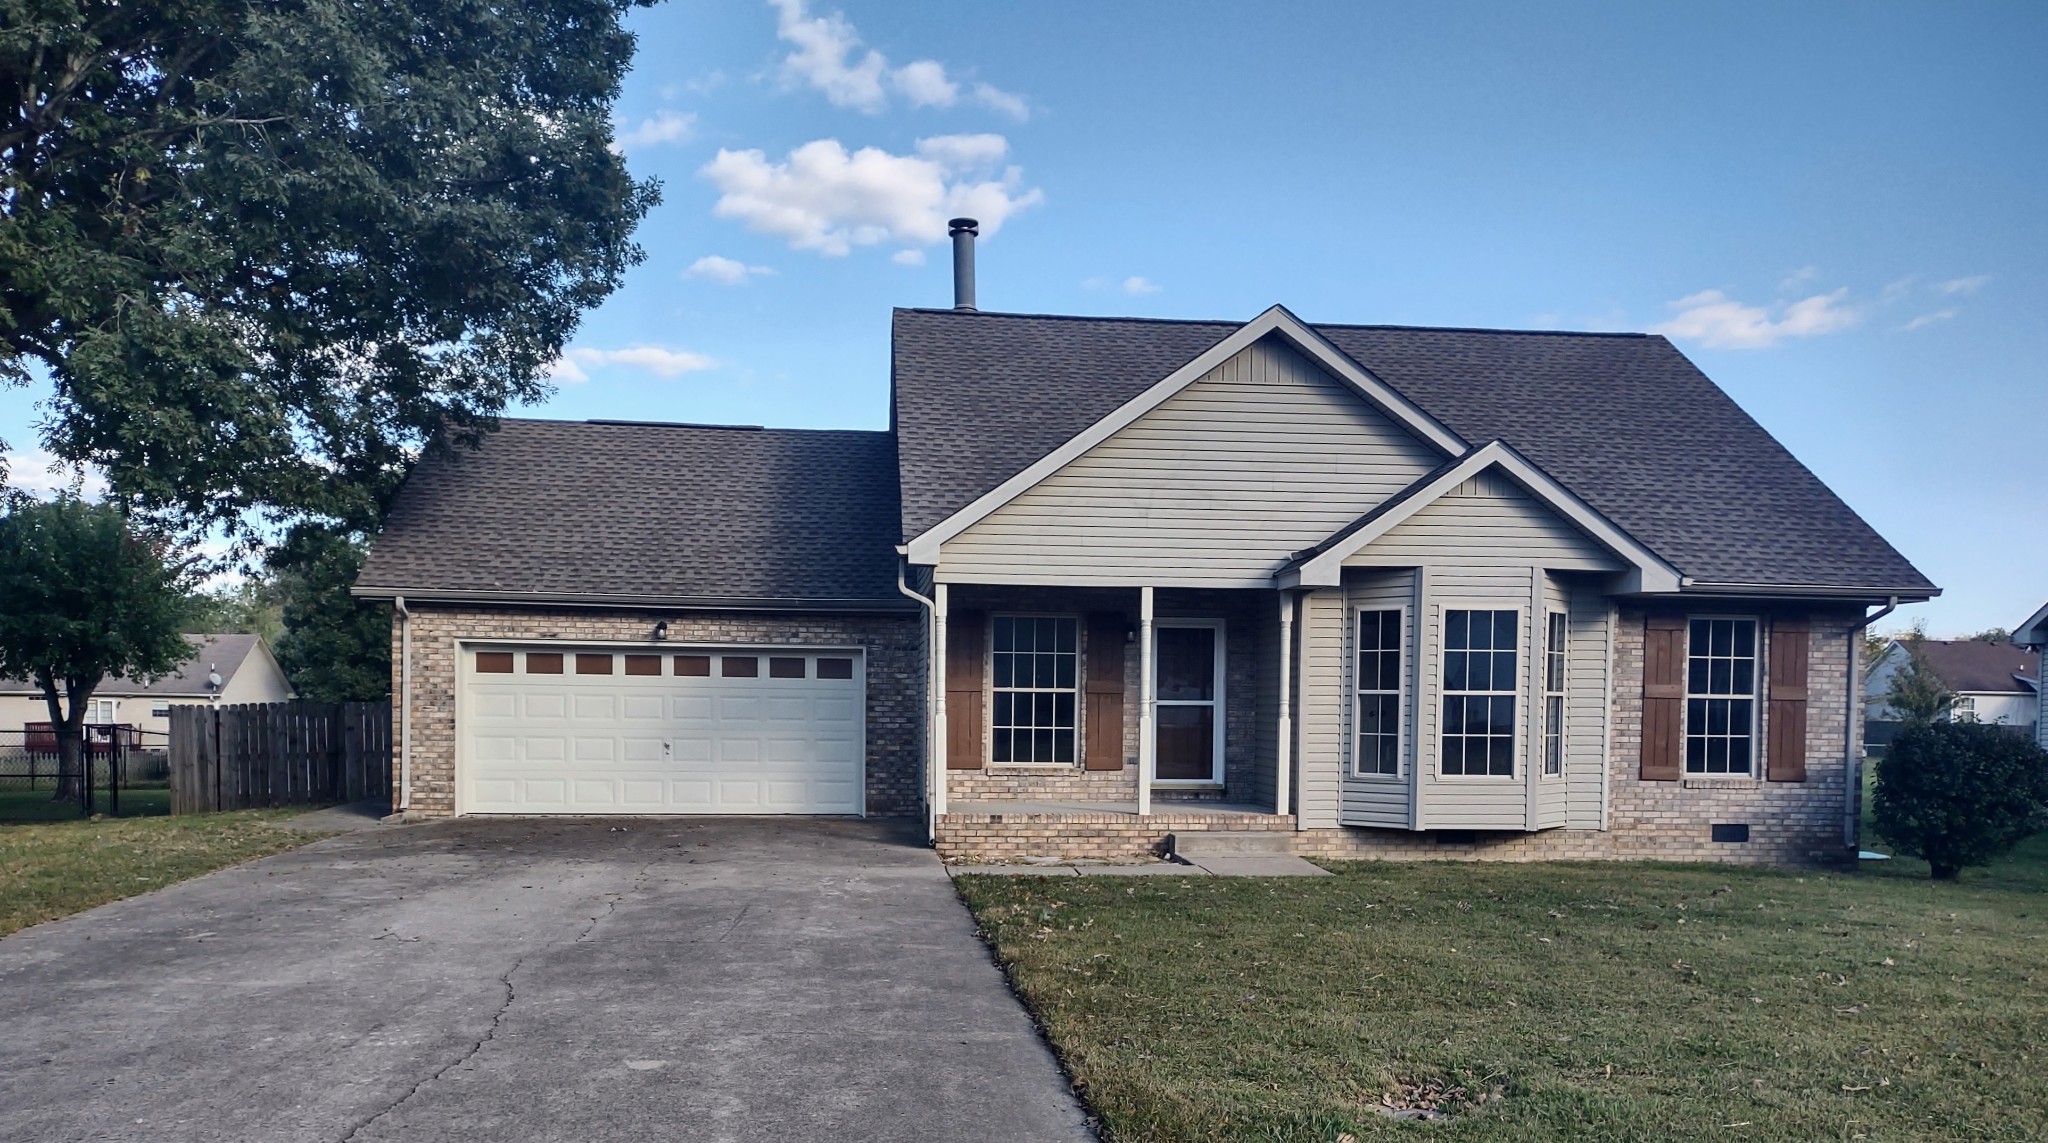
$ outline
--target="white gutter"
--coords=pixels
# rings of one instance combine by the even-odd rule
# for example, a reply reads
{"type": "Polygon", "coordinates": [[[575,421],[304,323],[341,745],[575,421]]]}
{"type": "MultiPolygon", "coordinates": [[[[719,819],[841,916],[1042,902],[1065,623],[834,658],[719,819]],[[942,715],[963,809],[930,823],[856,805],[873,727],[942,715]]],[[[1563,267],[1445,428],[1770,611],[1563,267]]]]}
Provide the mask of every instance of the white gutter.
{"type": "Polygon", "coordinates": [[[1863,682],[1859,669],[1861,631],[1889,614],[1899,606],[1900,597],[1892,596],[1880,610],[1851,625],[1847,633],[1848,687],[1845,696],[1845,800],[1844,841],[1850,849],[1860,849],[1860,829],[1862,806],[1861,752],[1857,748],[1859,733],[1858,708],[1862,698],[1863,682]]]}
{"type": "Polygon", "coordinates": [[[395,611],[401,620],[401,662],[399,704],[400,742],[400,792],[398,812],[403,813],[409,809],[411,789],[410,744],[411,616],[403,596],[394,596],[395,611]]]}
{"type": "Polygon", "coordinates": [[[923,758],[926,778],[927,810],[927,841],[936,841],[936,818],[945,794],[943,773],[934,770],[937,715],[935,695],[939,692],[937,612],[934,600],[918,593],[908,586],[905,575],[907,560],[898,560],[897,590],[920,605],[927,617],[927,692],[923,758]]]}

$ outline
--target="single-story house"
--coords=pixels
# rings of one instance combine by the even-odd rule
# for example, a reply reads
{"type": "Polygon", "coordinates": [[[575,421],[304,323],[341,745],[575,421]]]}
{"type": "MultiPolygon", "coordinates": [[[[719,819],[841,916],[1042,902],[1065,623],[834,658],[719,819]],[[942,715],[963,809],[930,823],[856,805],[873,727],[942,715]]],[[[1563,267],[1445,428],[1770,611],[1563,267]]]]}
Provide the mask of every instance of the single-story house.
{"type": "MultiPolygon", "coordinates": [[[[118,677],[105,680],[93,691],[86,724],[93,727],[125,726],[140,732],[142,746],[163,748],[172,705],[262,703],[282,701],[296,697],[273,652],[262,637],[252,634],[186,634],[193,654],[171,674],[147,683],[118,677]]],[[[48,707],[40,688],[31,681],[0,679],[0,728],[18,731],[29,725],[51,722],[48,707]]]]}
{"type": "Polygon", "coordinates": [[[1293,852],[1336,855],[1839,861],[1856,844],[1862,628],[1882,608],[1939,591],[1662,336],[1310,324],[1278,306],[1242,323],[977,312],[968,281],[956,308],[894,311],[889,428],[876,432],[510,418],[477,449],[433,450],[397,497],[354,590],[393,601],[400,749],[395,805],[411,814],[919,814],[949,858],[1138,855],[1197,831],[1280,836],[1293,852]]]}
{"type": "Polygon", "coordinates": [[[2048,686],[2043,686],[2038,664],[2041,656],[2048,656],[2048,603],[2044,605],[2016,630],[2012,637],[2013,643],[2032,649],[2036,655],[2035,692],[2036,708],[2034,716],[2036,739],[2044,748],[2048,748],[2048,686]]]}
{"type": "MultiPolygon", "coordinates": [[[[1954,640],[1922,639],[1919,644],[1929,667],[1956,697],[1946,717],[1951,720],[2009,725],[2035,735],[2039,701],[2040,655],[2037,649],[1976,639],[1954,640]]],[[[1887,647],[1869,673],[1866,682],[1868,733],[1878,730],[1878,724],[1896,723],[1897,717],[1885,701],[1895,674],[1909,663],[1911,653],[1905,640],[1895,640],[1887,647]]]]}

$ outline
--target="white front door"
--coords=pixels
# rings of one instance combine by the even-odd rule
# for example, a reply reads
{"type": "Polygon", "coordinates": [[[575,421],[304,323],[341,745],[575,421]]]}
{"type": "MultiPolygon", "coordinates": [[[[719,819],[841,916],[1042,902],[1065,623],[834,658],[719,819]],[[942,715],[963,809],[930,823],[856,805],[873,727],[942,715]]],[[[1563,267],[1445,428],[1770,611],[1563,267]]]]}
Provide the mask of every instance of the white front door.
{"type": "Polygon", "coordinates": [[[1155,785],[1217,785],[1223,781],[1224,697],[1224,626],[1220,620],[1157,620],[1154,625],[1155,785]]]}
{"type": "Polygon", "coordinates": [[[458,710],[460,812],[530,814],[859,814],[864,812],[864,669],[860,652],[790,647],[697,650],[473,646],[463,649],[465,682],[458,710]]]}

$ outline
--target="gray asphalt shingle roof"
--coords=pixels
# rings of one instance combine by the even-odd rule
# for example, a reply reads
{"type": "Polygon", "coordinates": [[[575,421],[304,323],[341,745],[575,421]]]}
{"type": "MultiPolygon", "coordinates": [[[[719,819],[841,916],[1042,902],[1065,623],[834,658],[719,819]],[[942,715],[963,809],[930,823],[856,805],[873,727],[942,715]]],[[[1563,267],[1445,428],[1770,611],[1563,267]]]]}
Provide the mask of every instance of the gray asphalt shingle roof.
{"type": "MultiPolygon", "coordinates": [[[[204,696],[211,693],[207,685],[208,675],[217,669],[225,688],[262,639],[258,635],[240,633],[187,634],[182,637],[193,647],[192,657],[180,664],[173,673],[146,684],[118,676],[103,681],[94,691],[95,697],[204,696]]],[[[0,678],[0,694],[41,694],[40,689],[30,681],[0,678]]]]}
{"type": "Polygon", "coordinates": [[[505,419],[477,450],[436,451],[416,465],[387,518],[356,584],[359,593],[520,600],[911,607],[895,589],[896,469],[892,438],[884,432],[774,429],[505,419]]]}
{"type": "MultiPolygon", "coordinates": [[[[1501,438],[1686,575],[1704,583],[1929,592],[1934,586],[1662,336],[1321,325],[1313,327],[1344,353],[1474,445],[1501,438]]],[[[938,310],[895,311],[893,377],[904,539],[921,534],[1233,332],[1241,323],[1016,315],[938,310]]]]}

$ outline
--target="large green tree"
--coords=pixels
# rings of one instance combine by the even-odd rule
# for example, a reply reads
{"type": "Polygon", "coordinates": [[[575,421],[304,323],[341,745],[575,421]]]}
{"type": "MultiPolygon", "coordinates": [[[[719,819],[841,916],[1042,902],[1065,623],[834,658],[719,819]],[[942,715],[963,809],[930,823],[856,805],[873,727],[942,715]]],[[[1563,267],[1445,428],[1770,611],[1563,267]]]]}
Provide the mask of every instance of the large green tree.
{"type": "Polygon", "coordinates": [[[391,694],[391,607],[387,602],[356,599],[349,592],[368,550],[362,537],[308,525],[297,527],[271,554],[269,563],[282,607],[283,634],[277,650],[282,668],[300,697],[332,702],[380,700],[391,694]]]}
{"type": "Polygon", "coordinates": [[[533,398],[583,312],[606,296],[640,255],[629,235],[658,195],[653,183],[634,181],[611,146],[610,109],[635,43],[621,23],[633,0],[0,0],[0,385],[46,373],[55,386],[44,443],[63,460],[98,465],[131,512],[252,537],[278,522],[314,517],[368,532],[412,455],[445,434],[473,441],[509,403],[533,398]]]}
{"type": "Polygon", "coordinates": [[[90,503],[67,496],[46,503],[17,496],[0,511],[0,670],[0,676],[32,680],[41,691],[56,732],[62,775],[57,796],[90,791],[80,785],[83,729],[92,693],[109,675],[146,680],[168,673],[193,655],[181,632],[189,608],[187,566],[164,541],[136,530],[116,505],[90,503]]]}

